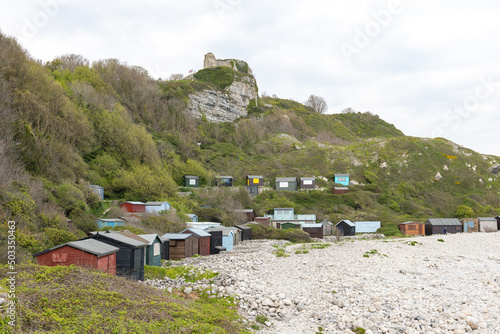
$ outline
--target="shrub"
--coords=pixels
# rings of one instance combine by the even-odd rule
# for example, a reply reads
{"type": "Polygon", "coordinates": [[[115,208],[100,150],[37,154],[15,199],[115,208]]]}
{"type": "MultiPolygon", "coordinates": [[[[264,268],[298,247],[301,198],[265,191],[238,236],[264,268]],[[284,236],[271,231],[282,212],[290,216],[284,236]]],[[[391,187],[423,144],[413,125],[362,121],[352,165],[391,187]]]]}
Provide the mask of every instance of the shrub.
{"type": "Polygon", "coordinates": [[[377,230],[377,233],[383,234],[387,237],[392,236],[402,237],[403,235],[399,229],[398,225],[394,223],[390,223],[383,226],[377,230]]]}

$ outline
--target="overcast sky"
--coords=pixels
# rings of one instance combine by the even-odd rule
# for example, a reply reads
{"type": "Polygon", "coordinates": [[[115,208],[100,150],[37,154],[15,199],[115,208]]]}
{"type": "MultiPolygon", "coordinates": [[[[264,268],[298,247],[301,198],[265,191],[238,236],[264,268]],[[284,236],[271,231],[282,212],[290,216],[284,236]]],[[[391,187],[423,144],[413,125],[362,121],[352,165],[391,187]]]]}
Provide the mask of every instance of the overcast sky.
{"type": "Polygon", "coordinates": [[[420,0],[286,0],[146,0],[142,1],[50,0],[22,1],[0,0],[0,30],[5,34],[15,37],[33,58],[47,61],[64,54],[80,54],[91,61],[109,58],[116,58],[130,65],[141,65],[155,78],[167,78],[174,73],[187,74],[189,70],[202,68],[204,53],[213,52],[218,59],[235,58],[247,61],[255,74],[260,92],[304,102],[311,93],[326,98],[330,113],[338,113],[349,107],[359,111],[370,111],[400,129],[407,135],[422,137],[444,137],[481,153],[500,155],[498,140],[500,131],[500,2],[492,0],[444,0],[440,1],[420,0]]]}

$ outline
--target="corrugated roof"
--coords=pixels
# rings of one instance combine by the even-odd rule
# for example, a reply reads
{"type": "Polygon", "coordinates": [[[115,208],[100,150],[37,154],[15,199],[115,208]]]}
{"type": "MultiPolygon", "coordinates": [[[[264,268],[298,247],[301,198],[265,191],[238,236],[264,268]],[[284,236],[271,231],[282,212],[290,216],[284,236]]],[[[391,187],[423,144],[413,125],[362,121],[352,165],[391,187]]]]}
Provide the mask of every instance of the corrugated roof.
{"type": "Polygon", "coordinates": [[[182,233],[186,231],[188,231],[200,237],[207,237],[212,236],[209,233],[201,229],[197,228],[187,228],[180,233],[182,233]]]}
{"type": "Polygon", "coordinates": [[[144,247],[148,245],[146,242],[142,242],[138,240],[129,237],[120,233],[113,233],[117,231],[113,231],[113,232],[91,232],[89,233],[95,236],[97,233],[101,236],[103,236],[110,239],[135,247],[144,247]]]}
{"type": "Polygon", "coordinates": [[[423,223],[415,221],[409,221],[405,222],[399,224],[401,225],[412,224],[412,223],[423,224],[423,223]]]}
{"type": "Polygon", "coordinates": [[[276,177],[276,182],[295,182],[298,180],[294,177],[278,177],[277,179],[276,177]]]}
{"type": "Polygon", "coordinates": [[[161,206],[162,204],[167,203],[168,205],[168,202],[164,201],[152,202],[154,201],[149,201],[145,203],[147,207],[148,206],[161,206]]]}
{"type": "Polygon", "coordinates": [[[128,237],[136,240],[143,243],[148,244],[148,240],[147,240],[132,232],[128,230],[123,230],[121,231],[113,231],[111,232],[118,233],[124,235],[128,237]]]}
{"type": "Polygon", "coordinates": [[[426,223],[428,222],[429,223],[432,225],[457,225],[462,226],[462,223],[456,218],[429,218],[426,223]]]}
{"type": "MultiPolygon", "coordinates": [[[[224,227],[211,227],[207,228],[207,231],[222,231],[222,233],[224,236],[228,236],[231,233],[235,234],[235,232],[232,228],[224,227]]],[[[236,229],[237,231],[237,228],[236,229]]]]}
{"type": "Polygon", "coordinates": [[[254,212],[254,209],[235,209],[235,213],[236,212],[251,213],[254,212]]]}
{"type": "Polygon", "coordinates": [[[243,230],[251,230],[251,227],[250,227],[246,225],[235,225],[235,227],[236,227],[243,230]]]}
{"type": "Polygon", "coordinates": [[[350,188],[346,187],[334,187],[335,190],[347,190],[350,188]]]}
{"type": "Polygon", "coordinates": [[[300,180],[315,180],[315,177],[300,177],[300,180]]]}
{"type": "Polygon", "coordinates": [[[135,205],[145,205],[145,203],[138,201],[127,201],[123,203],[129,203],[135,205]]]}
{"type": "Polygon", "coordinates": [[[190,236],[192,236],[192,234],[180,233],[167,233],[163,235],[162,238],[172,240],[184,240],[188,238],[190,236]]]}
{"type": "Polygon", "coordinates": [[[199,179],[199,176],[189,175],[185,175],[185,178],[190,179],[199,179]]]}
{"type": "Polygon", "coordinates": [[[342,222],[344,222],[350,226],[352,227],[356,227],[354,226],[356,225],[349,220],[342,220],[335,225],[336,226],[342,222]]]}
{"type": "Polygon", "coordinates": [[[100,218],[97,220],[101,221],[108,222],[125,222],[125,220],[118,218],[100,218]]]}
{"type": "Polygon", "coordinates": [[[99,257],[114,253],[120,250],[119,248],[112,246],[100,241],[89,238],[91,239],[86,239],[75,241],[70,242],[56,246],[33,255],[35,257],[52,251],[62,247],[67,246],[72,247],[97,256],[99,257]]]}
{"type": "Polygon", "coordinates": [[[150,246],[151,245],[152,245],[156,239],[158,237],[162,243],[163,241],[159,236],[158,234],[142,234],[138,236],[148,241],[150,246]]]}
{"type": "Polygon", "coordinates": [[[496,218],[492,217],[477,217],[478,220],[483,221],[497,221],[496,218]]]}
{"type": "Polygon", "coordinates": [[[261,175],[249,175],[246,177],[250,178],[254,178],[263,179],[263,176],[261,175]]]}
{"type": "Polygon", "coordinates": [[[310,223],[304,223],[306,224],[302,224],[302,228],[323,228],[322,224],[310,223]]]}
{"type": "Polygon", "coordinates": [[[335,174],[335,177],[349,177],[350,174],[335,174]]]}

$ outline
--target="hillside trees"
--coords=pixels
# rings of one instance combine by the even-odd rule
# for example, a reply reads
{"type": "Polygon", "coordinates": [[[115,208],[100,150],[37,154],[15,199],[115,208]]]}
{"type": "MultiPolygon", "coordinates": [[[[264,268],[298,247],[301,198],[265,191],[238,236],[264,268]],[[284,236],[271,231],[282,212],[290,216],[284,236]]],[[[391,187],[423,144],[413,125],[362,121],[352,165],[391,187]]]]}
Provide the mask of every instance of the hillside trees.
{"type": "Polygon", "coordinates": [[[313,112],[321,114],[325,113],[328,109],[327,103],[325,99],[322,97],[314,95],[310,95],[308,99],[303,104],[310,108],[314,111],[313,112]]]}

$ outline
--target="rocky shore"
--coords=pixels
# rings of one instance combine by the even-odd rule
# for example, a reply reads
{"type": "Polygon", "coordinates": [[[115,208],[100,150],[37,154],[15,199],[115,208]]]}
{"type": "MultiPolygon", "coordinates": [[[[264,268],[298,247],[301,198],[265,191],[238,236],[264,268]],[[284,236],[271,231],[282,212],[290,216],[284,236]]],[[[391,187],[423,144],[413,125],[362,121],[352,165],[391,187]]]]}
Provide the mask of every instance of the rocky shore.
{"type": "Polygon", "coordinates": [[[203,281],[188,283],[178,280],[149,280],[145,284],[168,290],[179,289],[188,294],[194,289],[207,291],[214,296],[234,296],[240,307],[241,314],[251,322],[258,315],[266,316],[267,320],[257,333],[360,333],[362,328],[367,333],[500,333],[500,232],[429,236],[400,239],[348,239],[338,242],[333,238],[315,243],[292,245],[283,241],[254,240],[242,243],[232,251],[213,256],[184,259],[174,265],[187,264],[221,273],[213,282],[203,281]]]}

